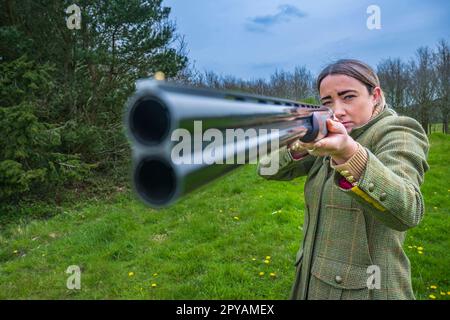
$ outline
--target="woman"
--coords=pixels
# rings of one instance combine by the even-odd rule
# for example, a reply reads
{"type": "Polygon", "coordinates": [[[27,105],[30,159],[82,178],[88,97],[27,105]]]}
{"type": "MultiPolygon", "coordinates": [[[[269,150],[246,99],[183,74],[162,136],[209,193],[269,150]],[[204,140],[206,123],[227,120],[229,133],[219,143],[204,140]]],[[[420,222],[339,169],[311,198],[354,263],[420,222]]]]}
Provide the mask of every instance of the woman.
{"type": "MultiPolygon", "coordinates": [[[[314,143],[302,143],[298,140],[279,150],[279,170],[275,175],[262,177],[275,180],[289,180],[301,176],[307,176],[304,188],[305,210],[303,229],[303,241],[296,258],[296,276],[291,295],[292,299],[415,299],[411,284],[410,263],[402,247],[407,229],[418,225],[424,213],[424,202],[419,188],[424,179],[424,174],[428,169],[427,159],[429,147],[428,139],[420,124],[414,119],[399,115],[385,104],[383,93],[377,76],[369,66],[357,60],[340,60],[328,66],[320,73],[317,82],[321,103],[334,111],[334,119],[327,120],[328,136],[314,143]]],[[[258,172],[271,161],[270,156],[259,161],[258,172]]]]}

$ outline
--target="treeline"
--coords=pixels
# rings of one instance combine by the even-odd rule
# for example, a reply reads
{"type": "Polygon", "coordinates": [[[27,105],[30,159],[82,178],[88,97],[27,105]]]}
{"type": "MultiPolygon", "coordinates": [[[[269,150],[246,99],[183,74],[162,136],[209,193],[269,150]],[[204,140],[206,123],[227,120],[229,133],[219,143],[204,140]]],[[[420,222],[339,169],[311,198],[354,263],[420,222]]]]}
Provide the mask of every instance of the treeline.
{"type": "Polygon", "coordinates": [[[229,75],[223,76],[210,71],[200,72],[194,67],[190,66],[182,71],[174,80],[181,83],[201,87],[212,88],[224,90],[233,90],[256,94],[272,96],[295,100],[299,100],[318,103],[318,96],[315,87],[315,80],[311,72],[304,66],[296,66],[292,72],[283,70],[277,70],[272,74],[268,80],[264,79],[243,80],[234,76],[229,75]]]}
{"type": "Polygon", "coordinates": [[[448,124],[450,112],[450,51],[449,42],[443,39],[441,39],[434,48],[425,47],[421,47],[416,51],[415,56],[408,61],[403,61],[398,58],[389,58],[380,62],[377,67],[377,72],[386,95],[386,99],[389,104],[401,114],[407,115],[416,119],[420,122],[427,133],[431,132],[431,123],[442,123],[442,129],[444,133],[448,134],[448,124]]]}

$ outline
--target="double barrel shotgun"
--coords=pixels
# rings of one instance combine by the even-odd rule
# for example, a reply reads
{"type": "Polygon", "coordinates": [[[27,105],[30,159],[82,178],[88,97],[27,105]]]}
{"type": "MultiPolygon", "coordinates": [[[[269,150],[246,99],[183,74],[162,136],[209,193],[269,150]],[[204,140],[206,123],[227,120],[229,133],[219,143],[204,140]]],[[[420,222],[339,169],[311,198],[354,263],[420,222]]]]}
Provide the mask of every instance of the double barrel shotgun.
{"type": "Polygon", "coordinates": [[[296,101],[267,96],[246,94],[233,91],[225,91],[185,86],[152,79],[143,79],[136,82],[136,91],[127,101],[124,123],[131,146],[133,159],[132,172],[132,180],[133,188],[143,202],[154,208],[166,207],[174,203],[182,197],[246,163],[254,163],[257,150],[264,155],[284,146],[297,139],[306,142],[318,141],[327,135],[326,120],[334,115],[329,107],[301,103],[296,101]]]}

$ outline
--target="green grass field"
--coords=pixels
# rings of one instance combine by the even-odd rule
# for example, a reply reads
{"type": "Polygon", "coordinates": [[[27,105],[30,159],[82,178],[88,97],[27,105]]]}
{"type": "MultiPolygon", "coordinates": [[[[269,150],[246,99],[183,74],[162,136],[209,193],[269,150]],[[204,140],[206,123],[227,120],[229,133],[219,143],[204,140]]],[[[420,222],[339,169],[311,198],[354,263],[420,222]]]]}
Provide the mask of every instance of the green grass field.
{"type": "MultiPolygon", "coordinates": [[[[22,216],[0,218],[0,299],[287,299],[294,276],[293,261],[301,240],[303,217],[303,177],[289,182],[267,181],[256,175],[256,165],[247,165],[221,180],[211,184],[169,209],[157,211],[148,208],[135,199],[129,190],[118,191],[109,199],[91,199],[66,204],[59,208],[60,214],[44,218],[27,219],[22,216]],[[69,290],[66,286],[69,265],[78,265],[81,269],[81,290],[69,290]]],[[[450,242],[448,233],[450,229],[450,182],[450,136],[434,133],[430,136],[431,146],[429,160],[430,168],[422,188],[426,203],[426,215],[421,224],[408,232],[405,248],[411,261],[414,290],[418,299],[450,299],[450,242]]],[[[32,215],[34,208],[23,209],[32,215]]]]}

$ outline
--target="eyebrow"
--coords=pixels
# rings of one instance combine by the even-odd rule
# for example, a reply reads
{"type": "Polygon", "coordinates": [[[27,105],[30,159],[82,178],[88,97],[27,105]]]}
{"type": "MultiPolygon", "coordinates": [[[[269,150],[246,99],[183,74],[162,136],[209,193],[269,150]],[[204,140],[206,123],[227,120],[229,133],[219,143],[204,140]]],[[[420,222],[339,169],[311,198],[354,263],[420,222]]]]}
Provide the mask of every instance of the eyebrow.
{"type": "MultiPolygon", "coordinates": [[[[355,90],[349,89],[350,90],[346,90],[339,92],[338,91],[338,96],[341,96],[346,94],[350,92],[359,93],[355,90]]],[[[329,96],[326,96],[322,98],[320,98],[320,100],[331,99],[331,98],[330,94],[329,96]]]]}

